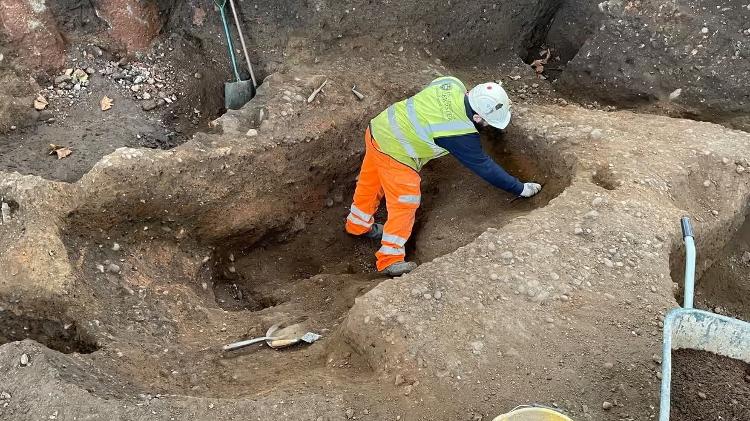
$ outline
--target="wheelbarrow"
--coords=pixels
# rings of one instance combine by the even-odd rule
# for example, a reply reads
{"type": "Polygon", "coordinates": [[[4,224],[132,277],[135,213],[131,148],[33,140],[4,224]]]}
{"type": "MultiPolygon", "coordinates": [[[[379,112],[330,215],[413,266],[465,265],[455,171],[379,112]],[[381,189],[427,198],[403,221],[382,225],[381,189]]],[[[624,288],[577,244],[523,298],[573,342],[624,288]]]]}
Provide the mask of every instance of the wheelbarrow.
{"type": "Polygon", "coordinates": [[[683,237],[686,250],[686,257],[684,283],[684,303],[682,308],[677,308],[668,312],[664,322],[664,332],[662,356],[662,375],[660,395],[660,410],[659,421],[670,421],[671,394],[672,350],[683,349],[691,349],[708,352],[750,363],[750,323],[736,319],[693,308],[696,253],[692,228],[688,216],[681,219],[683,237]]]}

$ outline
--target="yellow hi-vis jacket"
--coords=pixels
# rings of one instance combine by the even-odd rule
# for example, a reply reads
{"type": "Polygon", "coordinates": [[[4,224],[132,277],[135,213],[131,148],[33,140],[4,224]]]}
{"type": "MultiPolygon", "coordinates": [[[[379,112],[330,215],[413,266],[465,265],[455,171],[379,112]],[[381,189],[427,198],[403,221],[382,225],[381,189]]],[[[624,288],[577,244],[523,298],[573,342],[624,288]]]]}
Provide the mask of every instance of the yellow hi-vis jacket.
{"type": "Polygon", "coordinates": [[[435,143],[434,138],[457,136],[477,133],[477,129],[467,115],[464,103],[466,88],[460,80],[454,77],[441,77],[433,81],[424,89],[412,97],[392,105],[373,119],[370,124],[372,135],[381,151],[402,163],[418,171],[430,160],[449,153],[435,143]]]}

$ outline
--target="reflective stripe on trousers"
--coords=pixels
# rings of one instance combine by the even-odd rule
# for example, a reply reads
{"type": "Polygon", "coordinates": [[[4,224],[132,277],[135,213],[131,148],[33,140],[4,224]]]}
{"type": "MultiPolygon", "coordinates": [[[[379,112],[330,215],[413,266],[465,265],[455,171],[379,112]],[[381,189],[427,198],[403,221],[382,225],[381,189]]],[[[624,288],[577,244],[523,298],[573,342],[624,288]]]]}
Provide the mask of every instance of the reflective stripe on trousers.
{"type": "Polygon", "coordinates": [[[369,232],[369,230],[372,226],[373,222],[365,222],[361,220],[355,216],[351,214],[347,217],[347,221],[353,224],[363,227],[367,228],[369,232]]]}
{"type": "Polygon", "coordinates": [[[396,248],[388,246],[382,245],[378,252],[379,253],[384,255],[395,256],[401,256],[405,255],[405,249],[403,248],[396,248]]]}
{"type": "Polygon", "coordinates": [[[350,209],[350,213],[355,216],[366,222],[373,220],[373,216],[364,212],[358,208],[353,204],[352,204],[350,209]]]}
{"type": "Polygon", "coordinates": [[[398,201],[401,203],[406,203],[419,205],[421,201],[421,195],[403,195],[398,197],[398,201]]]}
{"type": "Polygon", "coordinates": [[[389,243],[394,244],[400,247],[402,247],[406,244],[407,240],[406,238],[400,237],[396,235],[384,233],[382,238],[382,242],[385,243],[389,243]]]}

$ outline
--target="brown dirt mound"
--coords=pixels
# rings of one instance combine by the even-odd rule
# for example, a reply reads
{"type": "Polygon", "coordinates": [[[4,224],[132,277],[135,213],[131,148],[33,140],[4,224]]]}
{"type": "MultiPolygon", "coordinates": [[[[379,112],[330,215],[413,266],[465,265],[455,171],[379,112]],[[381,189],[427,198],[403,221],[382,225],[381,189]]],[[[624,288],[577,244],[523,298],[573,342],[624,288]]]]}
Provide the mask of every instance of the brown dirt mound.
{"type": "Polygon", "coordinates": [[[706,352],[693,350],[678,350],[673,353],[672,390],[672,398],[670,419],[677,421],[700,421],[711,420],[742,421],[750,419],[750,364],[740,361],[706,352]]]}

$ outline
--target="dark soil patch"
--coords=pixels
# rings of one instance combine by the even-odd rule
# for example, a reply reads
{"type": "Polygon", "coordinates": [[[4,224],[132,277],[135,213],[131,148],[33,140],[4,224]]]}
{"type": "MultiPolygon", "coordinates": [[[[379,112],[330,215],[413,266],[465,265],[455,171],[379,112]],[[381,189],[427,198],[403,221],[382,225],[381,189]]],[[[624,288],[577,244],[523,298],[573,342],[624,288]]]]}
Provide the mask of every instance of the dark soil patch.
{"type": "Polygon", "coordinates": [[[61,105],[54,110],[44,114],[41,118],[54,118],[55,122],[38,121],[28,128],[14,132],[0,138],[0,169],[11,172],[16,171],[22,174],[39,175],[48,179],[71,182],[76,181],[105,155],[122,146],[136,147],[140,146],[138,136],[145,138],[165,136],[167,129],[160,124],[157,115],[149,114],[141,110],[138,104],[111,87],[108,81],[94,77],[91,82],[91,94],[72,106],[61,105]],[[71,149],[73,153],[65,159],[59,160],[48,154],[50,144],[62,145],[71,149]],[[112,112],[101,112],[99,102],[102,95],[107,95],[116,102],[112,112]]]}
{"type": "Polygon", "coordinates": [[[59,27],[63,32],[80,36],[86,34],[92,34],[103,30],[107,27],[106,23],[99,18],[90,0],[60,0],[49,3],[59,27]]]}
{"type": "Polygon", "coordinates": [[[81,337],[75,324],[65,324],[58,321],[32,318],[18,315],[0,309],[0,345],[11,342],[32,339],[52,349],[65,353],[79,353],[84,354],[94,352],[99,348],[90,338],[81,337]]]}
{"type": "MultiPolygon", "coordinates": [[[[0,138],[0,170],[36,175],[49,179],[70,182],[76,181],[92,168],[102,157],[121,147],[139,147],[169,149],[185,142],[195,133],[207,129],[207,123],[223,113],[223,85],[228,76],[228,67],[208,53],[200,39],[173,35],[154,46],[150,54],[124,61],[121,66],[113,66],[119,55],[90,44],[80,44],[70,50],[68,64],[71,68],[94,69],[87,86],[82,88],[77,98],[73,91],[56,86],[54,94],[47,90],[42,92],[51,102],[45,111],[18,117],[14,124],[19,128],[0,138]],[[132,66],[149,68],[158,79],[156,85],[167,85],[158,90],[169,93],[171,104],[162,100],[157,109],[146,111],[143,106],[149,101],[137,98],[137,94],[116,80],[115,74],[128,70],[132,66]],[[71,148],[73,153],[61,161],[48,154],[50,143],[71,148]],[[100,101],[105,95],[114,100],[112,108],[106,111],[100,110],[100,101]],[[103,75],[99,71],[114,68],[114,74],[103,75]]],[[[53,81],[41,81],[41,87],[53,86],[53,81]]],[[[158,99],[155,86],[152,97],[155,103],[158,99]]]]}
{"type": "Polygon", "coordinates": [[[673,352],[671,420],[678,421],[706,421],[710,420],[737,421],[750,420],[750,364],[737,360],[702,351],[684,349],[673,352]]]}
{"type": "Polygon", "coordinates": [[[607,166],[598,166],[592,177],[592,182],[597,185],[607,190],[614,190],[619,187],[621,183],[618,179],[615,173],[607,166]]]}

